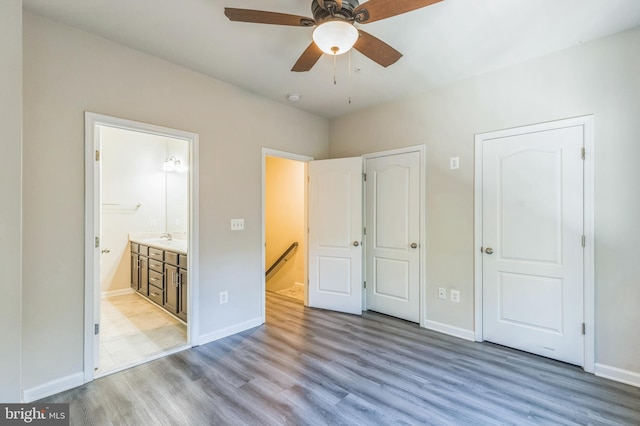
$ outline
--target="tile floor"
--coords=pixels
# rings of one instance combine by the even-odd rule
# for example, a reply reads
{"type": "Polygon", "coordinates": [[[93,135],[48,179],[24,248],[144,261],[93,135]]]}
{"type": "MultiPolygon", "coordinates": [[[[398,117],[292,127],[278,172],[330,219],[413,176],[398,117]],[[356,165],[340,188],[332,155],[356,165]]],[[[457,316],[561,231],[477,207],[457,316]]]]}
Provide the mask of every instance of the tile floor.
{"type": "Polygon", "coordinates": [[[99,368],[95,370],[97,374],[103,374],[123,367],[137,364],[150,357],[186,344],[187,340],[187,332],[186,325],[136,293],[122,295],[101,299],[101,331],[99,368]]]}

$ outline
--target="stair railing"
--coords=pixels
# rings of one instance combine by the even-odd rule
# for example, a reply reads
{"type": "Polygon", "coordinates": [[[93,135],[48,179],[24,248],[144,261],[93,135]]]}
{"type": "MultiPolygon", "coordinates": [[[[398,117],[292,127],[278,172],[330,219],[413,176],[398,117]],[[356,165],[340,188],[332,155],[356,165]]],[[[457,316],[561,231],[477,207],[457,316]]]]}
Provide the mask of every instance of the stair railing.
{"type": "Polygon", "coordinates": [[[273,264],[272,266],[268,268],[265,274],[266,279],[268,279],[270,274],[271,274],[282,264],[288,260],[288,256],[298,247],[298,242],[293,242],[283,253],[273,264]]]}

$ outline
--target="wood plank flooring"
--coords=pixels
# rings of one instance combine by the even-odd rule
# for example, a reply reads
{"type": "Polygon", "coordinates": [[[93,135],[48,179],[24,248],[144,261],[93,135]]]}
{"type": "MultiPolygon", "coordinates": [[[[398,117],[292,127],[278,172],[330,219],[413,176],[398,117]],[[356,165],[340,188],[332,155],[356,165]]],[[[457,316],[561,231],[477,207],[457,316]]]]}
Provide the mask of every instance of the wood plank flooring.
{"type": "Polygon", "coordinates": [[[420,328],[416,325],[375,313],[365,313],[361,317],[307,308],[286,297],[270,294],[267,298],[267,323],[263,326],[118,373],[46,399],[50,402],[69,402],[72,425],[361,425],[397,424],[402,425],[640,425],[640,389],[593,376],[576,367],[492,344],[468,342],[420,328]]]}

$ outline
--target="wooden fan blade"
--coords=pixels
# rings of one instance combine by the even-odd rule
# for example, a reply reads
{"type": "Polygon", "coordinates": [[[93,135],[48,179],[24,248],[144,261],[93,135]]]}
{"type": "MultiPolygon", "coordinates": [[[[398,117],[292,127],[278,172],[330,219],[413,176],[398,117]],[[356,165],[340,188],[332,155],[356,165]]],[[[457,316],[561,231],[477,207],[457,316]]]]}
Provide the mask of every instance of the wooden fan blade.
{"type": "Polygon", "coordinates": [[[257,10],[230,8],[225,8],[225,15],[232,21],[281,25],[296,26],[302,26],[307,27],[315,25],[315,21],[311,18],[302,16],[257,10]]]}
{"type": "Polygon", "coordinates": [[[313,41],[302,54],[294,65],[291,71],[298,72],[304,72],[308,71],[312,68],[322,55],[323,53],[317,46],[313,41]]]}
{"type": "Polygon", "coordinates": [[[370,0],[355,8],[353,12],[356,22],[361,23],[368,23],[419,9],[439,2],[443,0],[370,0]]]}
{"type": "Polygon", "coordinates": [[[379,39],[359,29],[360,36],[354,45],[354,48],[372,60],[384,67],[391,65],[398,61],[403,55],[395,49],[379,39]]]}

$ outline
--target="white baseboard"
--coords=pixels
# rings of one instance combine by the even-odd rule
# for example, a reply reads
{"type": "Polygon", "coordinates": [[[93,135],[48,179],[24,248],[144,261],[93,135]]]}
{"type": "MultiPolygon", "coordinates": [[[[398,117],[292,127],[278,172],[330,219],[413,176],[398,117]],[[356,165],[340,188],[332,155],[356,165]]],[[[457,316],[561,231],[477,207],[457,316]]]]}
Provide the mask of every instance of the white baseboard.
{"type": "Polygon", "coordinates": [[[198,340],[198,344],[203,345],[246,330],[262,325],[265,321],[261,318],[256,318],[236,325],[232,326],[210,333],[200,336],[198,340]]]}
{"type": "Polygon", "coordinates": [[[80,386],[84,384],[84,373],[80,372],[48,382],[30,389],[23,390],[22,395],[22,399],[24,403],[28,403],[65,391],[80,386]]]}
{"type": "Polygon", "coordinates": [[[117,296],[134,293],[135,292],[132,288],[128,288],[106,292],[102,292],[101,295],[102,298],[107,298],[117,296]]]}
{"type": "Polygon", "coordinates": [[[595,368],[594,375],[623,383],[638,387],[640,387],[640,373],[633,372],[631,371],[596,363],[595,368]]]}
{"type": "Polygon", "coordinates": [[[460,328],[442,323],[434,321],[426,320],[424,323],[424,327],[431,330],[466,340],[471,341],[475,341],[475,335],[474,331],[460,328]]]}

